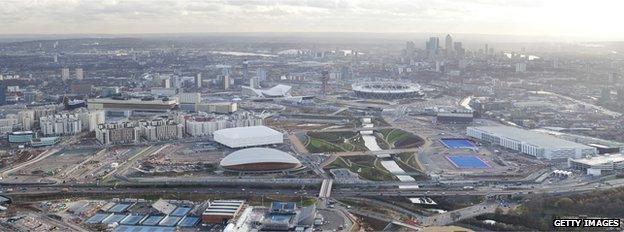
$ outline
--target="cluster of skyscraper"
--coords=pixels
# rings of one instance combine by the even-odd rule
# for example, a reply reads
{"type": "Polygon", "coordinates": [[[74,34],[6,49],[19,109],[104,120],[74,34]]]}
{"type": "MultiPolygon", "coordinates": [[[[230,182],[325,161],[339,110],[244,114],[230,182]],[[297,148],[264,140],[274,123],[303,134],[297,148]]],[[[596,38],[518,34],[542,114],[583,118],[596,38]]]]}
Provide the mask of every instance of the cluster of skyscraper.
{"type": "MultiPolygon", "coordinates": [[[[431,58],[443,57],[450,58],[457,56],[462,56],[466,53],[461,42],[453,42],[453,38],[450,34],[446,34],[444,48],[440,47],[440,37],[431,37],[426,41],[425,48],[428,57],[431,58]]],[[[410,47],[410,45],[407,46],[410,47]]]]}

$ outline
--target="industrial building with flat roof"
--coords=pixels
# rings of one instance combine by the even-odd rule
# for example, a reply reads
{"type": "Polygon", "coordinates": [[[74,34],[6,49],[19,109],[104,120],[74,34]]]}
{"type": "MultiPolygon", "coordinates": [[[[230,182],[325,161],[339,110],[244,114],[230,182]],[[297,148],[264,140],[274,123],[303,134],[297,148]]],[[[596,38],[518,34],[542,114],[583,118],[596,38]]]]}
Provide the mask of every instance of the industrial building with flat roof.
{"type": "Polygon", "coordinates": [[[149,99],[124,99],[102,98],[97,98],[93,99],[87,99],[88,109],[93,110],[120,111],[151,111],[164,112],[168,111],[172,109],[177,105],[177,101],[173,100],[149,99]]]}
{"type": "Polygon", "coordinates": [[[573,142],[561,139],[551,135],[508,126],[479,126],[477,127],[467,127],[467,134],[468,136],[482,140],[533,156],[537,158],[542,158],[550,160],[555,159],[579,158],[597,154],[596,148],[573,142]]]}
{"type": "Polygon", "coordinates": [[[15,131],[17,132],[12,132],[8,133],[7,137],[9,142],[12,143],[25,143],[32,142],[30,141],[34,138],[35,134],[33,131],[15,131]]]}
{"type": "Polygon", "coordinates": [[[230,128],[214,131],[214,140],[222,144],[231,148],[236,148],[258,146],[275,144],[279,144],[283,143],[283,135],[281,132],[277,131],[265,126],[252,126],[248,127],[244,127],[230,128]]]}
{"type": "Polygon", "coordinates": [[[471,113],[462,113],[444,112],[440,112],[438,113],[437,113],[435,122],[437,123],[450,124],[469,124],[473,122],[473,114],[471,113]]]}
{"type": "Polygon", "coordinates": [[[624,155],[617,153],[619,154],[610,154],[604,155],[585,158],[575,159],[569,159],[568,164],[571,168],[584,171],[588,174],[597,176],[619,170],[624,170],[624,155]]]}
{"type": "Polygon", "coordinates": [[[216,200],[209,203],[209,205],[202,214],[202,222],[207,224],[214,223],[223,223],[228,221],[236,217],[237,217],[244,205],[245,201],[243,200],[216,200]]]}

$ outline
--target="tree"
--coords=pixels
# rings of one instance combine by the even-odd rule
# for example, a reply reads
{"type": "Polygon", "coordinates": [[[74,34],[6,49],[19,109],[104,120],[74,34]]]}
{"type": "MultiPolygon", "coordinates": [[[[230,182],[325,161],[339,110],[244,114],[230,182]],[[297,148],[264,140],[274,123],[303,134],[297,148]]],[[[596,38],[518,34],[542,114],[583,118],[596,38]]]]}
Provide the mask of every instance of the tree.
{"type": "Polygon", "coordinates": [[[500,215],[504,213],[502,209],[499,207],[497,207],[494,212],[495,214],[500,215]]]}
{"type": "Polygon", "coordinates": [[[555,204],[555,206],[556,208],[567,209],[573,206],[574,205],[574,201],[570,198],[568,197],[564,197],[559,199],[558,199],[555,204]]]}

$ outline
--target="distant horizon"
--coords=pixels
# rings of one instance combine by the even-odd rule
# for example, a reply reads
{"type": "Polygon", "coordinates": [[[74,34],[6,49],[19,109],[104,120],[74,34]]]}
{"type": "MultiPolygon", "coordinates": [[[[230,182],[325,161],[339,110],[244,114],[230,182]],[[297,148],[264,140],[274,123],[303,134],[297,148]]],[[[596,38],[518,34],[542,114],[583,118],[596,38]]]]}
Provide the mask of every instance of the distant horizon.
{"type": "Polygon", "coordinates": [[[207,1],[189,0],[155,0],[151,1],[121,0],[88,1],[84,0],[6,0],[0,2],[1,35],[86,35],[93,34],[116,35],[210,33],[324,33],[328,32],[375,33],[436,33],[450,32],[458,34],[506,35],[564,38],[585,38],[596,41],[611,41],[624,40],[624,29],[618,24],[624,20],[620,11],[624,6],[624,1],[612,0],[589,1],[585,0],[420,0],[311,0],[304,1],[290,0],[211,0],[207,1]]]}
{"type": "Polygon", "coordinates": [[[21,41],[28,41],[39,40],[36,38],[32,38],[42,36],[41,40],[45,40],[56,39],[53,37],[61,37],[57,39],[77,39],[100,38],[131,38],[154,37],[181,36],[210,36],[217,35],[240,36],[247,36],[270,37],[274,36],[285,37],[311,37],[327,35],[347,38],[350,36],[366,34],[387,37],[384,39],[403,40],[411,40],[426,39],[430,37],[442,37],[449,34],[455,38],[468,37],[473,40],[477,37],[484,37],[483,39],[499,43],[542,43],[546,42],[565,43],[604,42],[624,42],[624,38],[620,39],[606,39],[594,38],[583,36],[564,36],[542,35],[493,34],[481,33],[455,33],[433,32],[350,32],[329,31],[325,32],[304,31],[290,32],[268,31],[260,32],[238,31],[215,31],[211,32],[157,32],[135,33],[43,33],[21,34],[0,34],[0,39],[14,38],[15,39],[24,39],[21,41]],[[495,38],[497,37],[507,37],[513,41],[508,41],[503,38],[495,38]],[[410,36],[418,37],[420,38],[405,38],[410,36]]]}

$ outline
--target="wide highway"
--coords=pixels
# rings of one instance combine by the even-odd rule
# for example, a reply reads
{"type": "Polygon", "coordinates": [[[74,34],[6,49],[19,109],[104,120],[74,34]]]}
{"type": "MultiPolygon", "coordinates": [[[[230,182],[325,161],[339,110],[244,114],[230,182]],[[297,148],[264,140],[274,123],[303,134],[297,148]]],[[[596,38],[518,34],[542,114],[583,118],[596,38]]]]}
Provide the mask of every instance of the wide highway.
{"type": "MultiPolygon", "coordinates": [[[[236,196],[267,196],[272,195],[317,197],[319,192],[319,187],[311,186],[304,187],[298,186],[247,186],[239,187],[217,186],[162,186],[158,187],[125,185],[116,187],[104,186],[99,187],[84,185],[73,186],[65,185],[39,186],[35,185],[23,186],[4,186],[4,195],[20,199],[37,198],[62,198],[75,195],[84,197],[93,196],[100,196],[106,194],[122,194],[127,197],[154,193],[163,194],[180,194],[184,196],[188,194],[202,194],[236,196]],[[11,192],[7,192],[10,187],[11,192]]],[[[585,192],[596,190],[602,190],[624,186],[624,181],[619,181],[609,185],[605,184],[596,185],[590,184],[571,186],[557,186],[528,189],[507,189],[481,188],[468,190],[436,188],[430,187],[415,189],[400,189],[396,187],[386,186],[376,188],[360,187],[348,187],[336,186],[331,191],[331,196],[338,198],[342,197],[375,196],[463,196],[467,195],[480,196],[513,195],[544,194],[565,194],[585,192]]]]}

